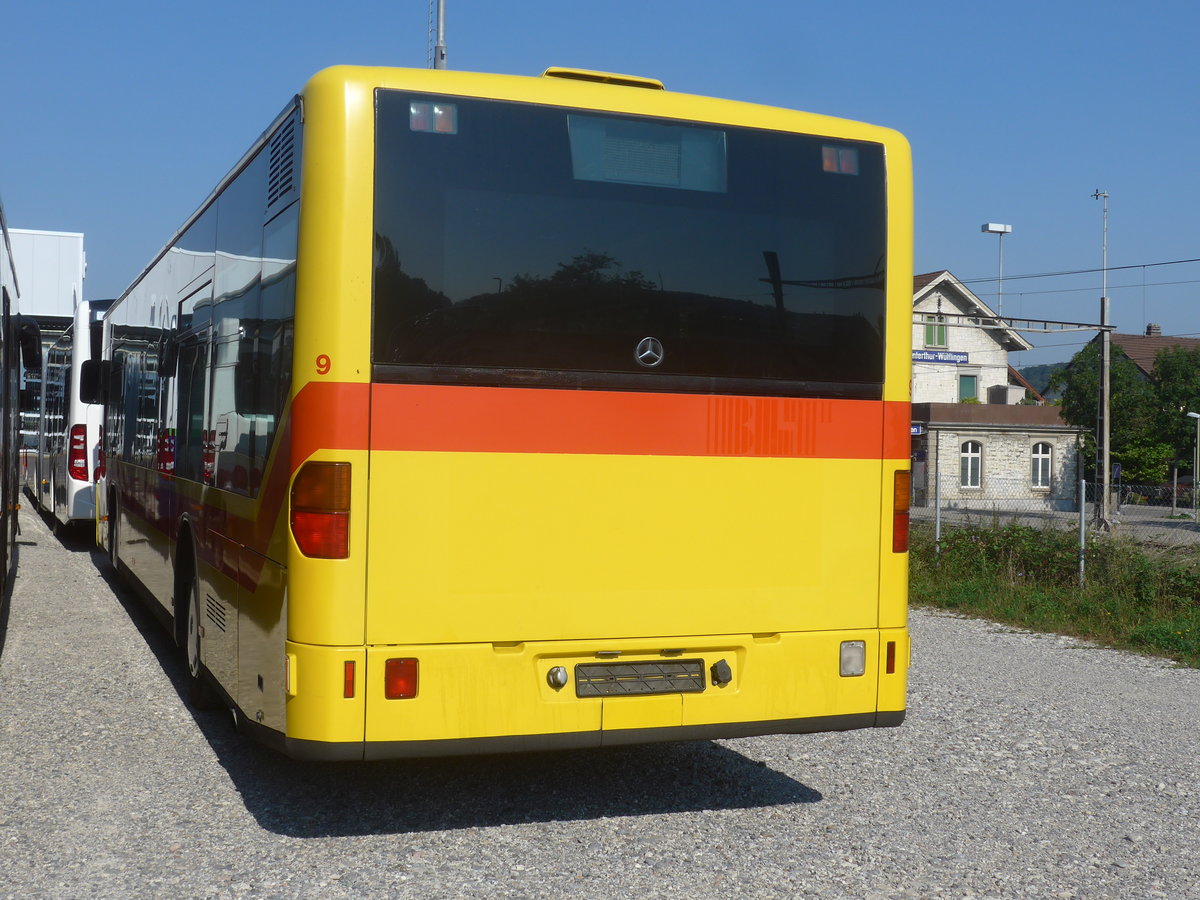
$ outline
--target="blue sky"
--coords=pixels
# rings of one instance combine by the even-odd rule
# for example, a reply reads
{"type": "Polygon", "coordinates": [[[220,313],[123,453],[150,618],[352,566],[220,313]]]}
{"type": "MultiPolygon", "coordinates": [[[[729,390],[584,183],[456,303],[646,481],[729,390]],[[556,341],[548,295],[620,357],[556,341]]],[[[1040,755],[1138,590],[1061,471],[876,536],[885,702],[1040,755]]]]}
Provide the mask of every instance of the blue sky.
{"type": "MultiPolygon", "coordinates": [[[[1109,265],[1138,267],[1109,273],[1112,318],[1120,331],[1141,331],[1146,321],[1161,323],[1164,334],[1200,335],[1200,264],[1139,267],[1200,257],[1200,117],[1198,109],[1200,6],[1192,0],[1157,2],[880,2],[736,4],[711,0],[609,0],[600,4],[446,0],[449,67],[529,75],[554,64],[648,75],[662,79],[669,89],[810,110],[894,127],[907,135],[913,146],[916,178],[916,272],[948,268],[990,302],[995,292],[997,238],[979,232],[987,220],[1014,226],[1005,243],[1005,313],[1071,321],[1096,321],[1101,274],[1024,280],[1017,275],[1095,269],[1101,264],[1102,205],[1090,196],[1098,188],[1110,193],[1109,265]]],[[[119,294],[309,76],[325,66],[341,63],[426,66],[428,1],[323,3],[214,0],[204,5],[131,2],[9,2],[0,7],[6,49],[1,58],[0,195],[14,227],[85,232],[89,266],[84,296],[94,299],[119,294]]],[[[1013,358],[1018,365],[1066,359],[1087,336],[1034,339],[1041,348],[1013,358]]]]}

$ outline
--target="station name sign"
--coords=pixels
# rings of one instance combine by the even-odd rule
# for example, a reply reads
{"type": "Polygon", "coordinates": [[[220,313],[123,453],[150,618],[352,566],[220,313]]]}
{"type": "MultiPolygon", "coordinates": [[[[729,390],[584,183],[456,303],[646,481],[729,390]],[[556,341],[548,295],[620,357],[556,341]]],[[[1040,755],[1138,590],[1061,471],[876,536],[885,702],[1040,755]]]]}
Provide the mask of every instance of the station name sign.
{"type": "Polygon", "coordinates": [[[961,351],[935,350],[914,350],[912,354],[912,362],[926,362],[952,364],[967,364],[969,360],[969,353],[961,351]]]}

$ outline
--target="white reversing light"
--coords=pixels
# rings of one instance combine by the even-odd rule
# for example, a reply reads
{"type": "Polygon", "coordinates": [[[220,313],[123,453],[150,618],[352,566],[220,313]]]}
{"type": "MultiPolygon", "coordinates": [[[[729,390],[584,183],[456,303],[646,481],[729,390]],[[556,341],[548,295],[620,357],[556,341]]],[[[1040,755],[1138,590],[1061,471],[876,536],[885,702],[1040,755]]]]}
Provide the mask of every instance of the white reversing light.
{"type": "Polygon", "coordinates": [[[866,660],[866,646],[864,641],[845,641],[841,643],[840,660],[840,673],[842,677],[855,677],[864,675],[866,660]]]}

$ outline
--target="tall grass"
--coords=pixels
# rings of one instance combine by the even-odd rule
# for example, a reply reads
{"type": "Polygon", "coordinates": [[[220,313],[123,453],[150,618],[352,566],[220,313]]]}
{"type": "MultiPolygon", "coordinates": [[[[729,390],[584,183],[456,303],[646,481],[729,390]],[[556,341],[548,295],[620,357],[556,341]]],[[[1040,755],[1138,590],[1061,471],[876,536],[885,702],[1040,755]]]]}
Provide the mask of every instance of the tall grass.
{"type": "Polygon", "coordinates": [[[1165,657],[1200,669],[1200,554],[1195,550],[1155,550],[1110,535],[1095,539],[1086,546],[1086,585],[1079,587],[1079,541],[1075,533],[1011,524],[1000,527],[964,527],[943,534],[940,556],[936,555],[931,531],[914,529],[911,544],[911,599],[914,604],[931,606],[986,618],[1030,629],[1072,635],[1108,646],[1165,657]]]}

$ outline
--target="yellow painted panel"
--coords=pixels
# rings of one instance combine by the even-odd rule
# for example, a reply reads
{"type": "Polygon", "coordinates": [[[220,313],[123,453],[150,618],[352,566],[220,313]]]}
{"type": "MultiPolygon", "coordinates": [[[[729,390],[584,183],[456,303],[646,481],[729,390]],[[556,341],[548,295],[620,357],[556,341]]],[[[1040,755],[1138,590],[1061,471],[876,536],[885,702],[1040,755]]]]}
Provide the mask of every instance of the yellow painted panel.
{"type": "Polygon", "coordinates": [[[456,646],[376,647],[369,650],[367,741],[427,740],[524,734],[598,731],[601,726],[601,699],[576,699],[573,686],[557,692],[548,687],[545,674],[553,664],[573,666],[568,649],[566,659],[552,654],[549,660],[543,659],[544,651],[530,645],[498,649],[487,643],[456,646]],[[419,660],[419,696],[406,700],[386,700],[383,683],[385,659],[414,657],[419,660]]]}
{"type": "Polygon", "coordinates": [[[285,652],[294,657],[293,685],[295,693],[287,697],[285,714],[288,737],[309,740],[336,742],[363,741],[364,727],[366,675],[366,653],[363,647],[317,647],[288,641],[285,652]],[[355,661],[357,677],[355,698],[344,698],[344,663],[349,660],[355,661]]]}
{"type": "Polygon", "coordinates": [[[888,221],[888,255],[887,278],[888,316],[886,326],[886,345],[884,401],[911,402],[912,345],[913,245],[913,197],[910,147],[906,140],[896,135],[884,145],[887,170],[888,221]]]}
{"type": "MultiPolygon", "coordinates": [[[[777,635],[761,639],[751,635],[695,637],[684,646],[665,648],[660,640],[607,641],[602,648],[621,651],[621,662],[700,658],[707,677],[712,665],[723,658],[730,666],[734,681],[720,688],[709,683],[703,693],[641,697],[577,698],[574,684],[575,664],[596,661],[600,642],[544,642],[498,647],[488,644],[382,647],[368,648],[366,740],[371,741],[429,740],[597,731],[622,728],[648,728],[778,720],[875,712],[880,684],[880,632],[869,630],[777,635]],[[409,700],[386,700],[383,693],[384,661],[390,657],[419,659],[420,683],[417,698],[409,700]],[[868,671],[861,677],[841,678],[838,673],[840,644],[844,640],[866,640],[868,671]],[[569,670],[571,683],[557,691],[549,687],[545,674],[557,664],[569,670]],[[663,657],[663,649],[684,650],[682,657],[663,657]]],[[[897,650],[898,673],[888,678],[887,710],[904,710],[903,685],[907,656],[897,650]]],[[[300,671],[301,694],[309,688],[310,671],[300,671]]],[[[889,639],[906,640],[904,631],[888,632],[889,639]]]]}
{"type": "Polygon", "coordinates": [[[881,483],[881,505],[880,514],[883,524],[879,549],[880,573],[879,627],[884,628],[904,628],[907,622],[909,571],[909,553],[895,553],[892,548],[892,535],[895,471],[911,469],[911,460],[884,462],[881,483]]]}
{"type": "Polygon", "coordinates": [[[372,283],[374,106],[373,90],[367,83],[316,77],[304,91],[304,132],[298,253],[293,397],[310,381],[361,383],[370,381],[371,287],[372,283]]]}
{"type": "Polygon", "coordinates": [[[910,635],[907,628],[881,630],[880,635],[878,667],[880,672],[879,681],[879,711],[897,711],[906,709],[907,675],[910,663],[911,648],[910,635]],[[886,675],[886,646],[889,641],[896,642],[895,659],[895,672],[891,675],[886,675]]]}
{"type": "Polygon", "coordinates": [[[372,456],[367,632],[371,644],[507,641],[876,627],[878,614],[880,461],[525,454],[375,452],[372,456]]]}
{"type": "Polygon", "coordinates": [[[303,556],[289,530],[287,535],[288,551],[288,602],[287,607],[288,639],[302,643],[336,645],[362,645],[364,638],[365,596],[366,592],[365,551],[369,544],[367,531],[369,470],[366,451],[338,451],[315,452],[312,459],[351,462],[351,489],[350,558],[338,560],[316,559],[303,556]]]}
{"type": "Polygon", "coordinates": [[[901,176],[905,174],[908,146],[903,136],[890,129],[835,117],[735,101],[633,87],[624,87],[558,78],[501,75],[445,70],[336,66],[315,74],[304,91],[307,120],[310,96],[333,95],[342,91],[357,104],[362,93],[376,87],[425,93],[477,97],[721,123],[741,126],[776,129],[882,143],[889,149],[889,165],[895,166],[901,176]]]}
{"type": "Polygon", "coordinates": [[[603,699],[602,729],[606,731],[636,728],[650,728],[682,725],[682,694],[656,696],[610,697],[603,699]]]}

